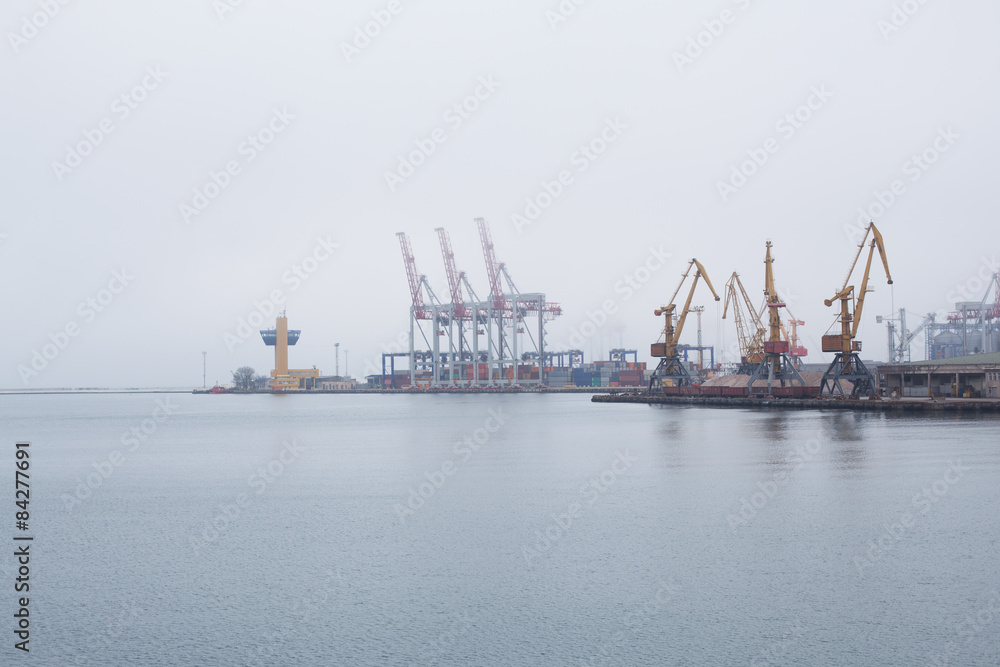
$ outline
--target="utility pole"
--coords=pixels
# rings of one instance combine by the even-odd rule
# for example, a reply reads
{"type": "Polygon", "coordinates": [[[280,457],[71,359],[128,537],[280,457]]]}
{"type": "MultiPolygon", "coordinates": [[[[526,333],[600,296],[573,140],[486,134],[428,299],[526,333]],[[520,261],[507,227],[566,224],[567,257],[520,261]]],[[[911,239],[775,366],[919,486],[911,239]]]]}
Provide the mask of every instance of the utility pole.
{"type": "Polygon", "coordinates": [[[698,367],[699,371],[703,371],[703,353],[702,330],[702,314],[705,310],[704,306],[696,306],[691,309],[697,316],[697,334],[698,356],[698,367]]]}
{"type": "Polygon", "coordinates": [[[335,345],[336,356],[335,365],[335,376],[340,377],[339,370],[339,348],[340,344],[338,341],[335,345]]]}
{"type": "Polygon", "coordinates": [[[207,387],[206,381],[207,373],[206,375],[207,363],[207,351],[203,351],[203,388],[207,387]]]}

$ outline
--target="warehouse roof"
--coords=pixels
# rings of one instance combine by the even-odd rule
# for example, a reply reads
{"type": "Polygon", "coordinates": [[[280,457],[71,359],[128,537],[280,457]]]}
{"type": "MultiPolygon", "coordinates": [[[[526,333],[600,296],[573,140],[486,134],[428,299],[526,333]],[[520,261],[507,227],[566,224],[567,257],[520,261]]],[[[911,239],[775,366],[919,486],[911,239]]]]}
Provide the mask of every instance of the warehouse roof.
{"type": "Polygon", "coordinates": [[[919,361],[897,364],[888,364],[880,365],[881,367],[890,366],[915,367],[922,366],[944,366],[973,365],[977,366],[982,365],[995,365],[1000,364],[1000,352],[996,353],[989,353],[923,361],[919,361]]]}

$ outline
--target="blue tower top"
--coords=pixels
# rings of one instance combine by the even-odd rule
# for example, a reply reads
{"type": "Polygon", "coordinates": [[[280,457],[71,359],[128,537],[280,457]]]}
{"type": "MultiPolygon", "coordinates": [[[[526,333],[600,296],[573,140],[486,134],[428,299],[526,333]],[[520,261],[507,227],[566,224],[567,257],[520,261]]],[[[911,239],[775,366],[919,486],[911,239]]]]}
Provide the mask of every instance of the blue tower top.
{"type": "MultiPolygon", "coordinates": [[[[260,333],[266,346],[275,346],[277,337],[277,333],[275,329],[268,330],[260,330],[260,333]]],[[[296,344],[302,331],[300,330],[287,330],[287,344],[291,346],[296,344]]]]}

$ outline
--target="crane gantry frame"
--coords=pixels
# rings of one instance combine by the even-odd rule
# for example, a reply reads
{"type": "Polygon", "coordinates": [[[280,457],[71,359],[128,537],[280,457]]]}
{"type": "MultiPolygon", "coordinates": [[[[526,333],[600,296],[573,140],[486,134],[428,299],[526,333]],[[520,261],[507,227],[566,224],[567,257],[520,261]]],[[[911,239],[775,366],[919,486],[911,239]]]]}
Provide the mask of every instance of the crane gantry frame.
{"type": "Polygon", "coordinates": [[[545,380],[544,361],[552,356],[545,351],[545,323],[562,314],[559,304],[546,301],[543,293],[523,293],[518,291],[504,263],[497,261],[488,225],[482,217],[477,219],[490,288],[488,299],[480,300],[472,288],[465,272],[458,270],[447,231],[441,227],[436,228],[449,287],[450,303],[440,302],[424,275],[418,271],[408,236],[403,232],[397,233],[403,256],[411,297],[409,339],[410,383],[415,387],[417,367],[424,371],[430,370],[430,386],[543,384],[545,380]],[[518,377],[518,365],[524,361],[538,363],[538,378],[518,377]],[[518,356],[518,333],[525,333],[533,346],[518,356]],[[415,350],[415,340],[418,330],[430,349],[426,352],[415,350]],[[526,325],[528,317],[538,316],[537,330],[533,333],[526,325]],[[432,321],[433,335],[428,339],[420,321],[432,321]],[[447,352],[441,350],[440,339],[447,337],[447,352]],[[480,348],[480,336],[486,336],[486,347],[480,348]],[[509,291],[502,291],[505,283],[509,291]]]}

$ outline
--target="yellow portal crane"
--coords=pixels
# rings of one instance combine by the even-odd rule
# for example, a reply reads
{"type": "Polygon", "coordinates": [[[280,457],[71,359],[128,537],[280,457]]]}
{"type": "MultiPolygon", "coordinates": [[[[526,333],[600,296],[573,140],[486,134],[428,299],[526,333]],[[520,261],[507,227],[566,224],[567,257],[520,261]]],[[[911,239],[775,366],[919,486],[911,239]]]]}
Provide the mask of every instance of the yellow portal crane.
{"type": "Polygon", "coordinates": [[[773,271],[773,259],[771,255],[772,242],[767,241],[765,259],[765,303],[769,313],[769,338],[763,343],[764,353],[762,362],[755,367],[748,382],[748,388],[752,394],[754,390],[753,384],[758,380],[767,379],[766,391],[770,394],[774,380],[778,381],[783,388],[786,381],[797,382],[801,387],[806,384],[788,357],[789,341],[781,336],[784,328],[780,316],[779,309],[787,305],[781,301],[776,289],[773,271]]]}
{"type": "Polygon", "coordinates": [[[696,287],[700,278],[704,278],[716,301],[720,300],[704,268],[697,259],[692,259],[670,301],[669,305],[654,310],[654,316],[664,316],[664,327],[661,336],[664,342],[651,344],[651,356],[661,359],[650,380],[648,391],[652,392],[657,385],[662,389],[665,380],[671,380],[675,386],[691,386],[692,377],[678,356],[677,349],[687,316],[692,311],[691,304],[696,287]],[[675,300],[690,272],[692,267],[696,268],[690,290],[683,307],[679,313],[676,312],[675,300]],[[675,314],[677,318],[676,326],[674,322],[675,314]]]}
{"type": "Polygon", "coordinates": [[[838,299],[841,304],[841,312],[838,320],[841,325],[841,334],[826,334],[822,338],[822,352],[836,352],[835,358],[824,375],[821,386],[821,394],[842,395],[846,394],[840,380],[847,380],[853,383],[852,396],[864,395],[875,396],[877,392],[876,381],[873,374],[865,366],[857,353],[863,348],[856,338],[862,315],[866,294],[872,290],[868,286],[871,265],[876,247],[885,271],[887,285],[893,283],[887,260],[883,237],[871,221],[862,240],[843,286],[831,299],[824,300],[824,304],[829,307],[838,299]],[[856,293],[854,286],[849,283],[870,234],[872,238],[869,244],[869,252],[860,288],[856,293]]]}
{"type": "Polygon", "coordinates": [[[733,272],[726,284],[726,294],[722,318],[726,318],[731,303],[733,308],[741,359],[736,374],[747,375],[753,373],[753,368],[763,360],[763,341],[765,333],[759,317],[744,288],[737,272],[733,272]]]}

